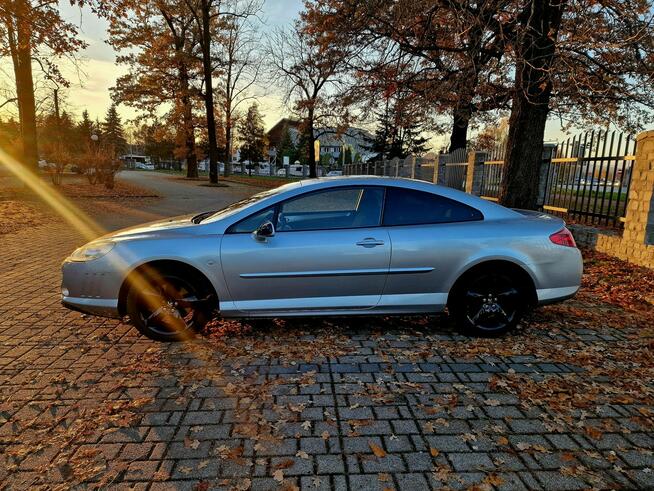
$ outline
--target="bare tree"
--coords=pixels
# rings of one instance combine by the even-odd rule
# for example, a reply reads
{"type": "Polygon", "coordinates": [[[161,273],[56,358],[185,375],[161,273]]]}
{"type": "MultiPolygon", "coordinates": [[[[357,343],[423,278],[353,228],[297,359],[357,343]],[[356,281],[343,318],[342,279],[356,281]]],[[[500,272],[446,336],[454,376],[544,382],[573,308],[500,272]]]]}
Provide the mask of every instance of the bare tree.
{"type": "Polygon", "coordinates": [[[284,92],[284,102],[301,116],[302,127],[310,168],[310,177],[316,177],[316,157],[314,144],[316,136],[316,122],[327,113],[333,113],[341,107],[333,98],[342,82],[340,78],[345,67],[344,61],[347,56],[347,51],[338,46],[318,42],[315,36],[309,33],[301,23],[297,22],[292,28],[285,30],[277,30],[269,39],[267,53],[274,81],[284,92]]]}
{"type": "Polygon", "coordinates": [[[233,144],[233,136],[234,114],[240,104],[254,97],[250,94],[250,90],[258,81],[262,63],[261,57],[255,48],[261,41],[261,37],[257,33],[256,27],[251,21],[262,9],[262,0],[251,0],[243,2],[235,1],[232,6],[233,10],[226,22],[224,34],[221,38],[219,56],[222,67],[222,72],[219,82],[219,95],[224,115],[225,145],[224,152],[225,176],[229,176],[232,171],[232,164],[231,159],[233,144]]]}

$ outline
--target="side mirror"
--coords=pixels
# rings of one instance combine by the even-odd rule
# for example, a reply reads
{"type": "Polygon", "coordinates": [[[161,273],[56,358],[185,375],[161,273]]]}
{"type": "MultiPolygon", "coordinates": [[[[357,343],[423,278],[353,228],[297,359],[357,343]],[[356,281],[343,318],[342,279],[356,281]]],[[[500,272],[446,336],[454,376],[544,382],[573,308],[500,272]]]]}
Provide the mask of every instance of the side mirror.
{"type": "Polygon", "coordinates": [[[266,221],[261,224],[253,234],[255,239],[264,243],[269,237],[273,237],[275,234],[275,227],[271,221],[266,221]]]}

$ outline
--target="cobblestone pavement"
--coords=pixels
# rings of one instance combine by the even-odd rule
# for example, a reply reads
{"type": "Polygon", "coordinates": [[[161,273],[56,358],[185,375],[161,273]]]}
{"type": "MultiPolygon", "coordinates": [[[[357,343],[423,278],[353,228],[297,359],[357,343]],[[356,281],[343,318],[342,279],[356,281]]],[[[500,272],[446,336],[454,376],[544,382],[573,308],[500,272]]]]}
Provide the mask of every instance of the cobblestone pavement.
{"type": "MultiPolygon", "coordinates": [[[[472,340],[456,335],[444,318],[379,319],[243,323],[221,322],[193,343],[163,345],[139,337],[135,330],[117,321],[88,317],[63,309],[59,303],[59,263],[82,239],[60,222],[0,237],[0,484],[6,489],[63,488],[75,485],[143,489],[401,489],[521,489],[654,488],[654,430],[652,424],[652,364],[647,364],[648,337],[643,335],[637,318],[603,305],[598,316],[585,316],[582,304],[545,308],[526,329],[501,340],[472,340]],[[609,325],[616,318],[625,320],[622,326],[609,325]]],[[[125,225],[135,218],[125,213],[125,225]]]]}

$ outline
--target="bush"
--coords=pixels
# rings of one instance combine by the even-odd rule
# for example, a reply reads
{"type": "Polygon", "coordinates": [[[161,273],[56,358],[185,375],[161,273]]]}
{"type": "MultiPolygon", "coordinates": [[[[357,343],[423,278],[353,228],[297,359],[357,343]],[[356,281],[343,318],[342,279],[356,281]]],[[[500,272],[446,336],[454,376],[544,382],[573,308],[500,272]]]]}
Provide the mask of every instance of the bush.
{"type": "Polygon", "coordinates": [[[89,183],[93,185],[102,183],[108,189],[113,189],[115,184],[115,175],[120,169],[121,165],[120,161],[116,158],[116,154],[112,146],[94,142],[88,144],[86,150],[78,159],[77,165],[81,173],[85,175],[89,181],[89,183]]]}

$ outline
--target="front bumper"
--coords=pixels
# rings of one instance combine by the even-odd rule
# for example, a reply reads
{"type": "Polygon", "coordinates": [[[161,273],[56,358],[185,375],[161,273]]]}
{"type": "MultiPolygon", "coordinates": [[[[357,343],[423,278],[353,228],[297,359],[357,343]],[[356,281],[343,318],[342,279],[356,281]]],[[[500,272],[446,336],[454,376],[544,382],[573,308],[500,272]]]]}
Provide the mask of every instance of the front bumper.
{"type": "Polygon", "coordinates": [[[62,266],[61,302],[63,306],[73,310],[88,314],[105,317],[120,318],[118,307],[118,297],[122,281],[121,272],[116,269],[106,256],[93,261],[79,262],[65,261],[62,266]]]}
{"type": "Polygon", "coordinates": [[[105,299],[85,298],[62,296],[61,302],[63,306],[72,310],[87,314],[104,317],[115,318],[119,319],[121,317],[118,310],[118,299],[105,299]]]}

